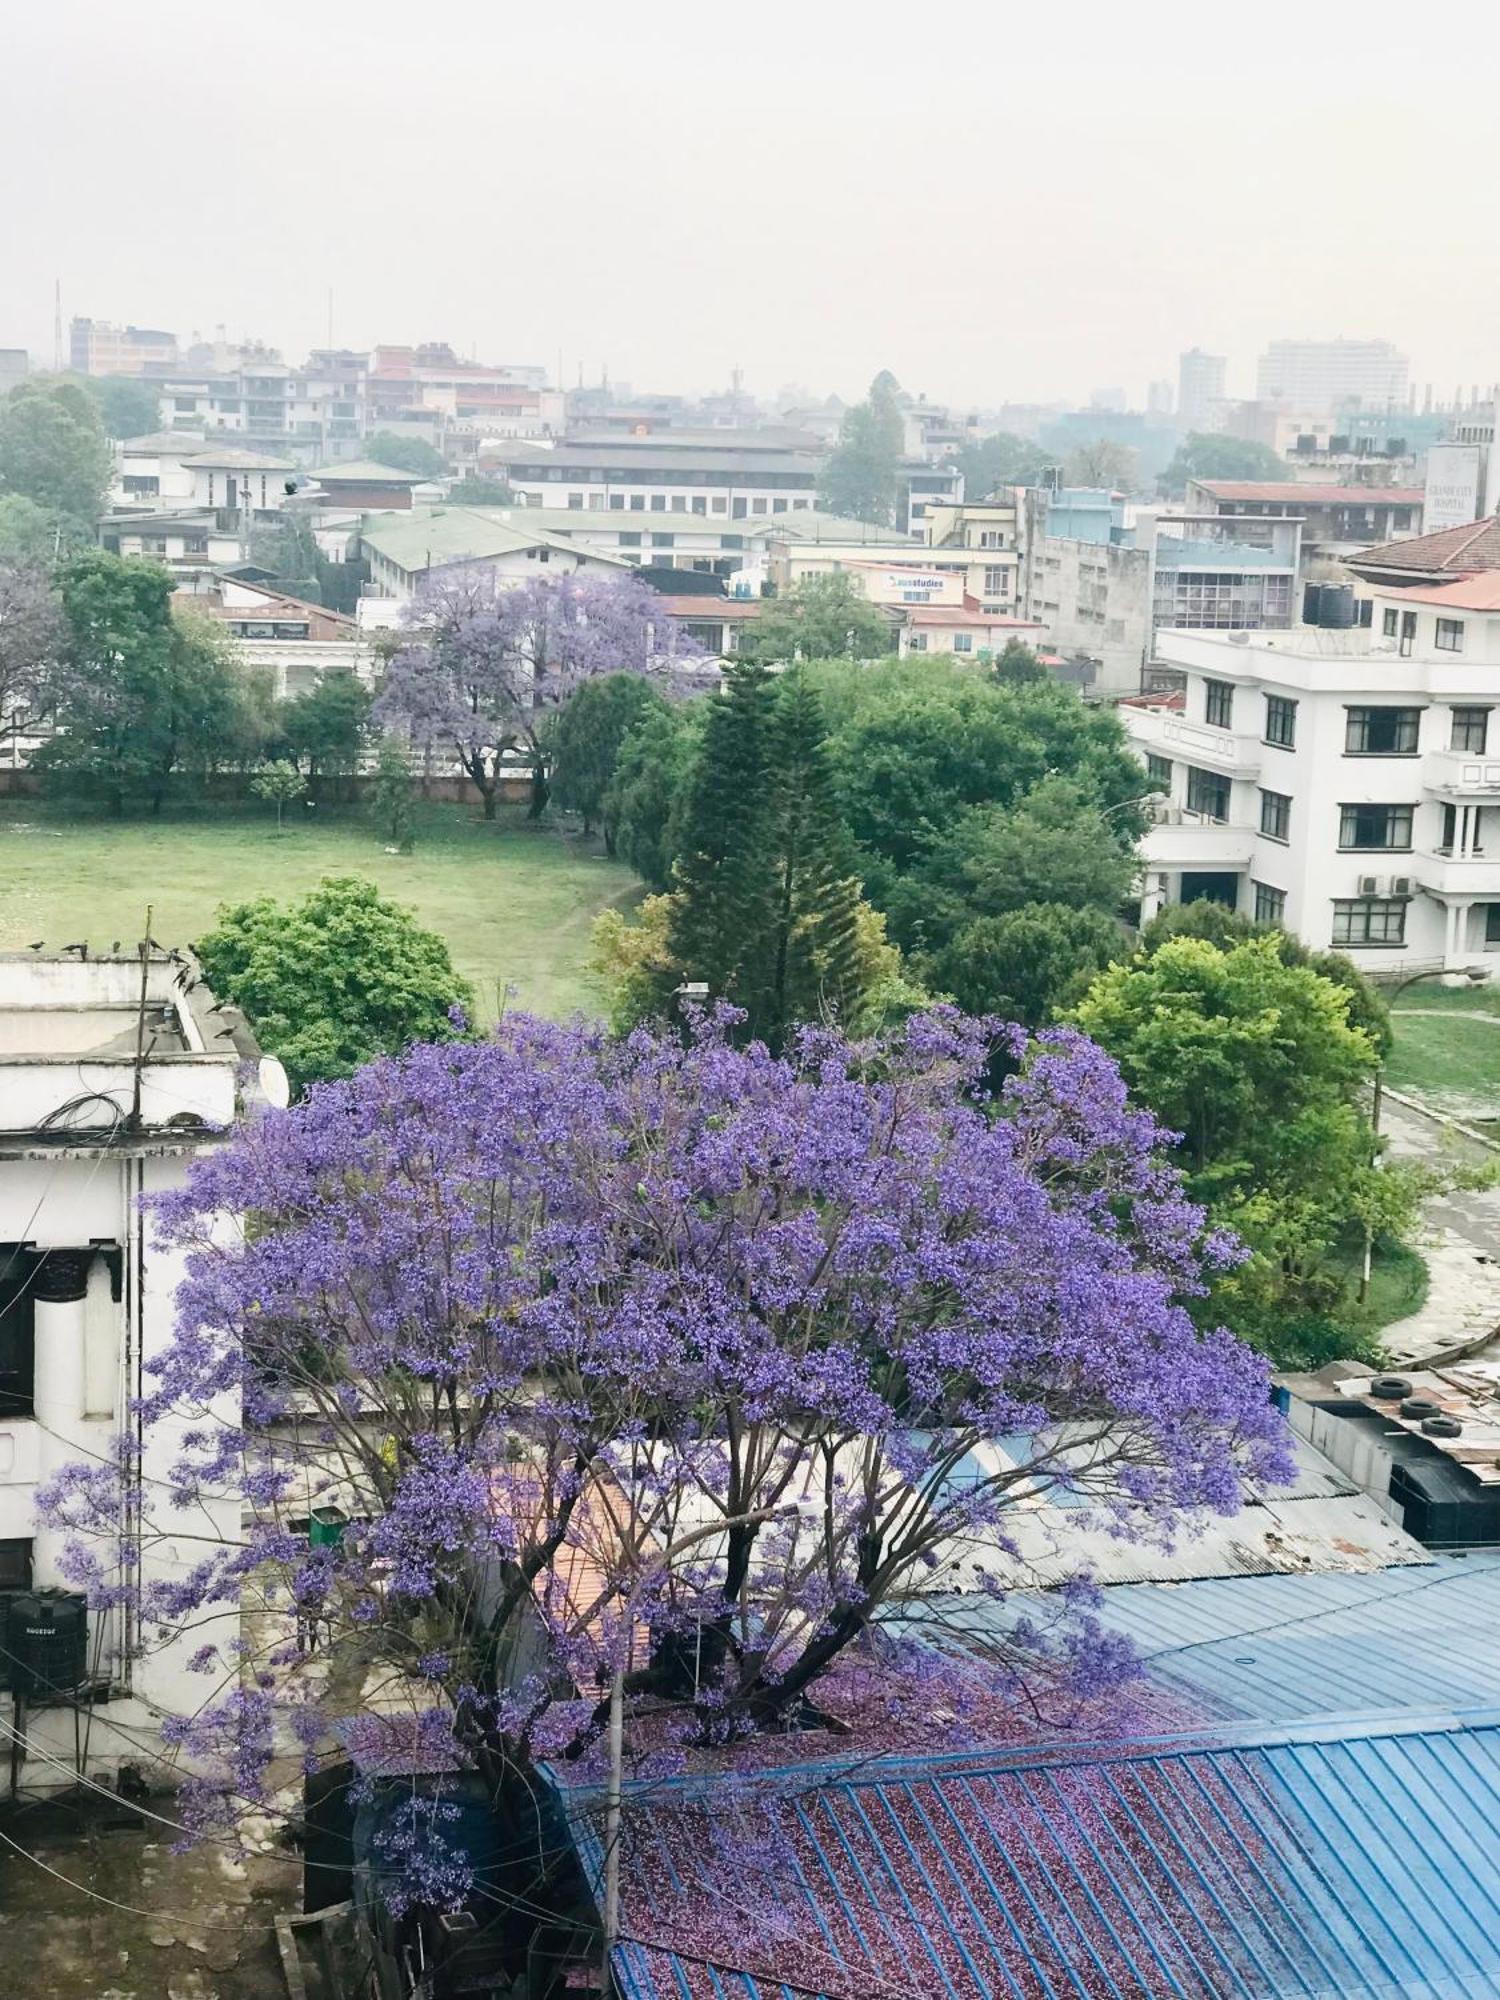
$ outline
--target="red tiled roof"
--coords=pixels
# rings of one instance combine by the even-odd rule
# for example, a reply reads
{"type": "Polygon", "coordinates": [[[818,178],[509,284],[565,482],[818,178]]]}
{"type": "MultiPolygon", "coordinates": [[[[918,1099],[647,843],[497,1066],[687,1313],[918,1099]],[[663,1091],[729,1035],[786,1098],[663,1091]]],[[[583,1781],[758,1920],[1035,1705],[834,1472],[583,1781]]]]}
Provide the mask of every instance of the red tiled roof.
{"type": "Polygon", "coordinates": [[[1195,480],[1193,484],[1221,501],[1282,503],[1303,501],[1311,505],[1421,505],[1426,497],[1422,488],[1327,485],[1293,482],[1250,482],[1195,480]]]}
{"type": "Polygon", "coordinates": [[[1488,518],[1396,542],[1369,547],[1346,559],[1351,567],[1405,571],[1457,578],[1500,568],[1500,518],[1488,518]]]}
{"type": "Polygon", "coordinates": [[[1400,603],[1419,603],[1436,607],[1481,612],[1500,611],[1500,570],[1492,570],[1433,587],[1399,590],[1400,603]]]}
{"type": "Polygon", "coordinates": [[[907,621],[913,624],[939,626],[978,626],[1033,631],[1042,630],[1040,622],[1001,614],[990,614],[983,611],[973,599],[961,606],[948,604],[906,605],[899,607],[906,615],[907,621]]]}

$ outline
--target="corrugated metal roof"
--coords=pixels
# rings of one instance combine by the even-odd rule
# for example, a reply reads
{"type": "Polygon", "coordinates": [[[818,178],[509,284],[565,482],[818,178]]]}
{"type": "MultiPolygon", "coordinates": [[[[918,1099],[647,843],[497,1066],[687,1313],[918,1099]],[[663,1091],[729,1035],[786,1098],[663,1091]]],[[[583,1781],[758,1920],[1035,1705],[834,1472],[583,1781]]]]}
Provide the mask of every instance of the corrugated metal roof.
{"type": "MultiPolygon", "coordinates": [[[[916,1761],[849,1777],[807,1766],[792,1775],[800,1789],[760,1806],[761,1865],[703,1836],[703,1823],[666,1787],[634,1811],[616,1978],[628,2000],[786,2000],[937,1996],[937,2000],[1190,1996],[1197,2000],[1448,2000],[1500,1992],[1500,1838],[1500,1728],[1391,1733],[1357,1740],[1074,1758],[916,1761]]],[[[597,1880],[599,1847],[586,1855],[597,1880]]]]}
{"type": "MultiPolygon", "coordinates": [[[[1205,1722],[1224,1719],[1278,1725],[1319,1717],[1348,1719],[1500,1709],[1500,1553],[1486,1552],[1376,1573],[1323,1573],[1121,1585],[1104,1590],[1093,1614],[1105,1629],[1131,1640],[1153,1682],[1173,1697],[1173,1712],[1199,1713],[1205,1722]]],[[[1001,1603],[976,1597],[917,1600],[893,1608],[888,1622],[905,1635],[960,1651],[969,1633],[980,1643],[1001,1637],[1019,1616],[1046,1610],[1043,1599],[1019,1593],[1001,1603]]]]}

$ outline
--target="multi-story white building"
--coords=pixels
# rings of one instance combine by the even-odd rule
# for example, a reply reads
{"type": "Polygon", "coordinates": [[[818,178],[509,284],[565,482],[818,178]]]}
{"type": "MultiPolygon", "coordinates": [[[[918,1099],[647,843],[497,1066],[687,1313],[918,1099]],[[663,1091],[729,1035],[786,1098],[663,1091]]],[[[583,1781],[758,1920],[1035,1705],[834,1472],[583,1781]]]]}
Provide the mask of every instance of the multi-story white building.
{"type": "Polygon", "coordinates": [[[1407,402],[1409,360],[1388,341],[1339,339],[1328,341],[1285,339],[1273,341],[1258,360],[1256,399],[1281,404],[1298,411],[1315,412],[1334,411],[1347,402],[1379,410],[1407,402]]]}
{"type": "Polygon", "coordinates": [[[1369,624],[1336,630],[1305,626],[1282,633],[1158,632],[1157,659],[1182,678],[1177,690],[1124,701],[1118,712],[1165,801],[1142,846],[1145,917],[1169,903],[1208,897],[1260,921],[1281,923],[1314,947],[1353,951],[1375,973],[1426,964],[1462,969],[1500,951],[1500,574],[1483,574],[1440,585],[1370,587],[1369,624]]]}
{"type": "Polygon", "coordinates": [[[644,513],[682,512],[741,521],[814,507],[823,453],[795,434],[785,432],[667,431],[645,436],[574,437],[551,447],[516,444],[500,449],[484,462],[504,472],[519,503],[538,507],[644,513]]]}
{"type": "Polygon", "coordinates": [[[118,1530],[101,1554],[107,1570],[124,1550],[145,1581],[182,1577],[214,1540],[238,1538],[238,1495],[205,1495],[185,1514],[162,1505],[185,1427],[235,1419],[232,1403],[138,1432],[131,1404],[151,1386],[151,1363],[170,1342],[182,1256],[159,1245],[144,1201],[180,1186],[198,1154],[223,1142],[250,1104],[265,1102],[259,1077],[281,1098],[279,1066],[259,1064],[253,1039],[231,1011],[208,1012],[213,998],[184,963],[157,951],[81,959],[75,954],[0,957],[0,1626],[0,1713],[20,1754],[13,1768],[24,1789],[54,1788],[149,1756],[163,1716],[194,1711],[208,1684],[187,1668],[204,1635],[190,1631],[165,1644],[126,1606],[87,1610],[65,1568],[63,1533],[37,1520],[36,1488],[68,1464],[121,1465],[118,1530]]]}

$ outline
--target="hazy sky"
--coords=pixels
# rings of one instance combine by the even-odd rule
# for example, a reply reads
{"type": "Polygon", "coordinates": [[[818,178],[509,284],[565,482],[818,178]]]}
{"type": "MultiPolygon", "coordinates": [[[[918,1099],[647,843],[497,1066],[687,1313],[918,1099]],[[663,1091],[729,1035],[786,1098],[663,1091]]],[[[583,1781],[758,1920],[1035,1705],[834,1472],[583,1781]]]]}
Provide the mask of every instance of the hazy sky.
{"type": "Polygon", "coordinates": [[[329,288],[338,345],[443,338],[488,360],[534,361],[666,390],[721,387],[737,362],[760,395],[791,381],[857,394],[879,366],[935,398],[978,403],[1072,397],[1118,382],[1136,399],[1194,343],[1229,355],[1231,393],[1250,393],[1256,352],[1275,335],[1390,337],[1441,390],[1500,377],[1500,156],[1491,111],[1500,77],[1500,28],[1493,5],[1335,7],[1322,0],[1109,6],[1054,0],[835,5],[825,0],[574,0],[522,7],[494,0],[106,4],[106,0],[0,0],[0,341],[51,356],[54,278],[69,314],[268,339],[294,360],[327,337],[329,288]]]}

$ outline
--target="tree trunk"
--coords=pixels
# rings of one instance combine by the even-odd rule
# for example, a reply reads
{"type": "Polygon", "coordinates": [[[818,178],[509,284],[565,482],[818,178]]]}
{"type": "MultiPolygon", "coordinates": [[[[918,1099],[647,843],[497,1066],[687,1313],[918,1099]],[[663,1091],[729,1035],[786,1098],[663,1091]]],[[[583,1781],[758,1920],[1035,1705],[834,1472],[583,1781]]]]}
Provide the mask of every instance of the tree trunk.
{"type": "Polygon", "coordinates": [[[546,809],[550,793],[543,760],[538,755],[533,759],[531,783],[531,796],[527,819],[534,821],[540,818],[546,809]]]}

